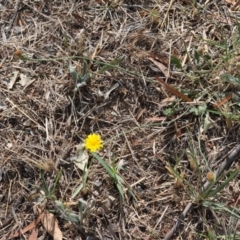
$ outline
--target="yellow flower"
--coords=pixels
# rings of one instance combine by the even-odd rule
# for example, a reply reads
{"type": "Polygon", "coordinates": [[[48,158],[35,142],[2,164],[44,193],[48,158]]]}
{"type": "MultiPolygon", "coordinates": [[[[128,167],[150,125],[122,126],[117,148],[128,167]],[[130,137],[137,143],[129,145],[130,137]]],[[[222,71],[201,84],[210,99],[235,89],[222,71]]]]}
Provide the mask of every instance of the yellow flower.
{"type": "Polygon", "coordinates": [[[85,140],[85,148],[91,152],[95,152],[99,150],[103,147],[103,142],[100,135],[98,134],[89,134],[85,140]]]}

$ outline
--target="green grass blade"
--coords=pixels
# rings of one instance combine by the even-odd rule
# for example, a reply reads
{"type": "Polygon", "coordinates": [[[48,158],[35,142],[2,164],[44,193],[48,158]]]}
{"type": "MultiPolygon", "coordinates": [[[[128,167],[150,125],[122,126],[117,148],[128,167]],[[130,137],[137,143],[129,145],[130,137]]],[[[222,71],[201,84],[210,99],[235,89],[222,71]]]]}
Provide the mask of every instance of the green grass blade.
{"type": "Polygon", "coordinates": [[[58,183],[62,173],[62,169],[60,169],[57,174],[56,179],[55,178],[54,184],[50,192],[51,195],[54,194],[54,193],[56,189],[56,187],[58,183]]]}
{"type": "Polygon", "coordinates": [[[82,182],[73,192],[71,196],[71,199],[75,198],[78,193],[82,190],[84,186],[82,182]]]}
{"type": "Polygon", "coordinates": [[[232,173],[230,175],[221,185],[217,187],[214,191],[210,192],[209,193],[207,196],[208,197],[212,197],[214,196],[224,188],[228,185],[231,180],[236,177],[236,176],[239,172],[240,168],[237,169],[232,173]]]}
{"type": "Polygon", "coordinates": [[[114,60],[109,63],[107,63],[96,73],[100,74],[104,73],[106,71],[115,67],[115,65],[119,64],[119,61],[120,63],[122,59],[120,58],[115,58],[114,60]]]}
{"type": "Polygon", "coordinates": [[[41,177],[44,187],[44,191],[47,196],[51,193],[50,192],[48,186],[42,173],[42,170],[40,173],[41,177]]]}
{"type": "Polygon", "coordinates": [[[239,219],[240,219],[240,215],[236,213],[232,210],[227,207],[224,206],[227,205],[222,203],[218,203],[206,201],[203,203],[203,207],[204,206],[208,208],[211,208],[213,210],[221,211],[223,210],[229,213],[230,213],[230,215],[239,219]]]}
{"type": "Polygon", "coordinates": [[[119,191],[121,197],[124,202],[124,192],[122,186],[118,183],[116,183],[117,188],[119,191]]]}
{"type": "Polygon", "coordinates": [[[113,171],[109,165],[97,154],[96,153],[92,153],[92,154],[99,162],[105,169],[107,171],[111,178],[112,178],[116,180],[116,177],[113,171]]]}

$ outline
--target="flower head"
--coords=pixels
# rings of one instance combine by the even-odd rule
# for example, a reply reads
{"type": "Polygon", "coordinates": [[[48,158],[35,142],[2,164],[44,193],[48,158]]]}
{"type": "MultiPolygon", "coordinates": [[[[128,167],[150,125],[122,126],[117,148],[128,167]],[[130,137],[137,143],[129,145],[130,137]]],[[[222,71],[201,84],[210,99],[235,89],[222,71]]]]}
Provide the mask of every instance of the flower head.
{"type": "Polygon", "coordinates": [[[95,152],[99,150],[103,147],[103,142],[100,135],[98,134],[96,134],[92,133],[94,134],[89,134],[85,140],[85,145],[84,143],[85,148],[91,152],[95,152]]]}

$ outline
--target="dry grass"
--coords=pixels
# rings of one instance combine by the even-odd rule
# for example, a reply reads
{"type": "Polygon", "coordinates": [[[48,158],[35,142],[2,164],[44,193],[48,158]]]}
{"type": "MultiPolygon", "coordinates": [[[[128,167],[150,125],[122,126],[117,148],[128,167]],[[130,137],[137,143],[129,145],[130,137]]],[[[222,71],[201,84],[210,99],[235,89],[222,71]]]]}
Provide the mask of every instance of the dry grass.
{"type": "MultiPolygon", "coordinates": [[[[217,239],[238,232],[238,220],[223,210],[210,209],[202,199],[197,201],[208,172],[216,170],[225,157],[239,142],[239,104],[233,97],[225,99],[226,94],[236,94],[237,86],[223,81],[219,77],[223,72],[238,77],[238,20],[237,12],[230,12],[231,5],[224,1],[168,1],[96,1],[16,1],[0,1],[1,29],[0,58],[0,144],[1,148],[0,179],[0,227],[0,239],[9,239],[10,234],[25,227],[39,215],[33,210],[37,204],[44,210],[53,211],[58,220],[65,239],[162,239],[168,233],[187,204],[194,201],[194,207],[172,239],[217,239]],[[138,201],[134,201],[127,193],[123,202],[108,174],[96,160],[92,159],[89,164],[89,173],[85,183],[82,172],[70,160],[76,153],[76,146],[91,132],[100,133],[105,142],[104,150],[99,153],[109,164],[123,165],[119,172],[135,193],[138,201]],[[80,214],[78,207],[70,204],[82,198],[87,201],[89,210],[83,213],[81,225],[67,220],[64,213],[55,206],[55,199],[68,205],[69,212],[80,214]],[[84,86],[76,88],[76,84],[69,72],[69,60],[81,75],[84,67],[84,58],[87,65],[86,70],[90,77],[84,86]],[[154,77],[159,76],[195,102],[185,102],[169,92],[154,77]],[[147,57],[152,57],[161,62],[171,73],[169,80],[147,57]],[[60,169],[62,173],[54,192],[49,196],[43,194],[44,182],[52,188],[60,169]],[[82,182],[85,186],[74,199],[70,199],[74,191],[82,182]],[[183,68],[177,68],[170,64],[173,56],[181,62],[183,68]],[[118,87],[112,90],[108,98],[103,97],[118,82],[118,87]],[[207,120],[210,124],[208,131],[203,131],[207,120]],[[199,113],[199,106],[206,109],[199,113]]],[[[238,174],[221,192],[207,201],[225,204],[225,207],[238,207],[238,174]]],[[[46,239],[52,239],[40,225],[38,235],[46,239]]],[[[19,239],[28,239],[28,232],[19,239]]],[[[232,169],[239,167],[236,162],[232,169]]]]}

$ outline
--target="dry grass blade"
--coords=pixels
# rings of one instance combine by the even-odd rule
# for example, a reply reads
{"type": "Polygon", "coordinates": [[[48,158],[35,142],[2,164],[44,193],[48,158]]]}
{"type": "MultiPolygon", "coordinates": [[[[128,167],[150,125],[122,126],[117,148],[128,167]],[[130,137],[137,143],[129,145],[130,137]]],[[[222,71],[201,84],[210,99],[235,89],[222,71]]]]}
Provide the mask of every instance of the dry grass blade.
{"type": "Polygon", "coordinates": [[[151,57],[147,58],[154,63],[162,72],[166,78],[170,78],[171,76],[169,69],[163,64],[155,60],[151,57]]]}
{"type": "Polygon", "coordinates": [[[233,7],[231,9],[233,12],[240,4],[240,0],[239,0],[235,3],[234,3],[233,7]]]}
{"type": "Polygon", "coordinates": [[[232,94],[228,94],[228,95],[216,103],[214,105],[215,108],[218,108],[227,102],[232,98],[232,94]]]}

